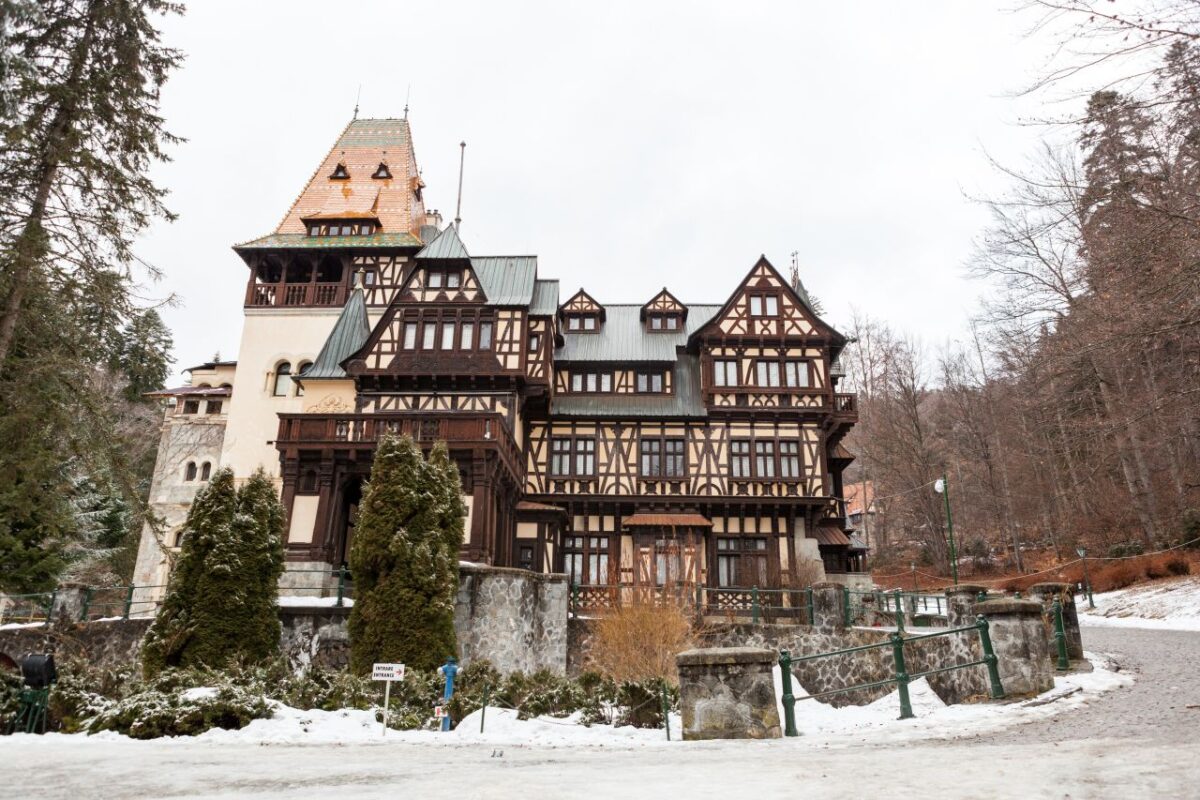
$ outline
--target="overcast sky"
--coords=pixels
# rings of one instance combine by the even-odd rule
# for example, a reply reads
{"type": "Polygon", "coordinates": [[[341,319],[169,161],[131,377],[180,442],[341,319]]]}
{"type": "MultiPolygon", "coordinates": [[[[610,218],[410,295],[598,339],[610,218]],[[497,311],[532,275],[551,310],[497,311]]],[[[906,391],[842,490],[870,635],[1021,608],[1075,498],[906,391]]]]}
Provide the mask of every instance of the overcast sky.
{"type": "Polygon", "coordinates": [[[964,266],[987,215],[966,196],[999,191],[1006,183],[987,164],[988,153],[1012,164],[1031,152],[1043,130],[1020,125],[1032,102],[1012,97],[1034,76],[1051,42],[1024,39],[1030,18],[1010,12],[1010,3],[964,2],[709,3],[289,2],[192,0],[187,16],[167,22],[164,38],[188,57],[164,90],[163,111],[173,132],[188,139],[156,173],[180,219],[149,230],[137,253],[165,273],[152,292],[178,294],[180,305],[163,313],[174,334],[177,371],[213,356],[237,357],[247,270],[230,246],[272,231],[350,117],[361,83],[361,117],[401,116],[411,86],[410,119],[429,206],[453,218],[459,140],[467,141],[462,237],[473,255],[537,253],[540,276],[561,278],[564,299],[581,285],[602,302],[644,302],[664,285],[686,302],[722,302],[762,253],[785,273],[796,250],[803,279],[835,325],[846,326],[853,306],[935,345],[962,335],[983,287],[966,277],[964,266]]]}

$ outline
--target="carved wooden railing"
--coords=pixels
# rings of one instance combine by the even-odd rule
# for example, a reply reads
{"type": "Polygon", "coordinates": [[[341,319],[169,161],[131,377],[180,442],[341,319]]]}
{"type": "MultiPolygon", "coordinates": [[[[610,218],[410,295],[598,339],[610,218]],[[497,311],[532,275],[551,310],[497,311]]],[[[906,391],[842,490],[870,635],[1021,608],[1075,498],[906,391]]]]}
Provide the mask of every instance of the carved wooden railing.
{"type": "Polygon", "coordinates": [[[291,283],[282,282],[274,284],[249,284],[245,305],[255,307],[294,306],[334,306],[344,304],[346,297],[346,286],[344,282],[300,283],[291,283]]]}

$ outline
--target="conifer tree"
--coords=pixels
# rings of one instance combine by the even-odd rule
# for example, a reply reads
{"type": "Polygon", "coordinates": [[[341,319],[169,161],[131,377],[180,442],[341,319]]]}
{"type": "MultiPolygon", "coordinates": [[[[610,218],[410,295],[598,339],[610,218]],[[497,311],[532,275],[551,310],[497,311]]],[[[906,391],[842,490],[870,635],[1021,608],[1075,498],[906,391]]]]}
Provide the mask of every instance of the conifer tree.
{"type": "Polygon", "coordinates": [[[411,438],[385,437],[380,443],[360,507],[351,554],[351,566],[356,596],[349,623],[351,643],[351,668],[364,673],[377,661],[401,662],[418,669],[432,670],[457,652],[453,620],[458,580],[457,559],[463,535],[463,513],[460,478],[443,442],[435,445],[427,462],[411,438]]]}
{"type": "Polygon", "coordinates": [[[232,470],[220,469],[194,500],[184,527],[182,549],[170,581],[167,595],[143,645],[143,670],[150,676],[167,667],[205,665],[216,669],[238,660],[263,660],[278,651],[280,629],[276,604],[277,586],[283,563],[283,510],[270,479],[260,470],[239,490],[235,490],[232,470]]]}

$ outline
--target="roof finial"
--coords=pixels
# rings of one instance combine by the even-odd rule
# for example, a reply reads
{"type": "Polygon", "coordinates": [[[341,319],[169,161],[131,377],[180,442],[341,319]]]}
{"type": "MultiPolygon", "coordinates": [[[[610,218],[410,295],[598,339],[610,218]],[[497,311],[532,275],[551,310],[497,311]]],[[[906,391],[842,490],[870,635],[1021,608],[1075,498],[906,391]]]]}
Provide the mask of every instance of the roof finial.
{"type": "Polygon", "coordinates": [[[404,115],[403,119],[407,122],[409,110],[409,102],[411,91],[411,84],[408,84],[406,91],[406,100],[404,108],[404,115]]]}
{"type": "Polygon", "coordinates": [[[353,288],[353,290],[360,290],[364,288],[365,268],[361,266],[355,273],[353,288]]]}
{"type": "Polygon", "coordinates": [[[361,84],[359,84],[356,96],[356,101],[353,115],[353,119],[356,120],[359,112],[359,104],[361,96],[361,84]]]}
{"type": "Polygon", "coordinates": [[[454,222],[456,230],[459,228],[461,220],[461,204],[463,176],[463,166],[465,159],[465,150],[466,144],[464,140],[460,144],[460,172],[458,186],[458,197],[456,207],[456,216],[454,222]]]}
{"type": "Polygon", "coordinates": [[[799,274],[798,257],[798,251],[792,251],[791,256],[791,261],[790,276],[791,288],[798,293],[800,292],[801,283],[799,274]]]}

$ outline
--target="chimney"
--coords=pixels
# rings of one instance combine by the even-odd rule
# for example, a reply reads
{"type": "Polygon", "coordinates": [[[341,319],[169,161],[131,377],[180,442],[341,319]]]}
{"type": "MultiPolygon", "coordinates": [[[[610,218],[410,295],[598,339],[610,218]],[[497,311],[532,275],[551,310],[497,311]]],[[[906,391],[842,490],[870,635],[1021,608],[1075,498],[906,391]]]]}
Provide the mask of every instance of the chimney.
{"type": "Polygon", "coordinates": [[[423,224],[425,226],[433,226],[440,230],[441,230],[443,219],[439,210],[435,209],[426,212],[423,224]]]}

